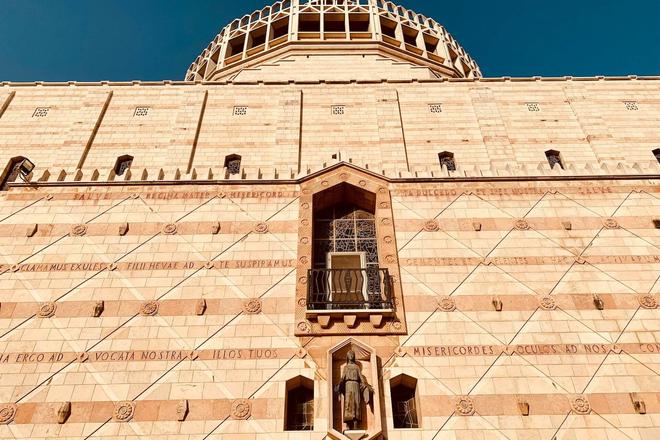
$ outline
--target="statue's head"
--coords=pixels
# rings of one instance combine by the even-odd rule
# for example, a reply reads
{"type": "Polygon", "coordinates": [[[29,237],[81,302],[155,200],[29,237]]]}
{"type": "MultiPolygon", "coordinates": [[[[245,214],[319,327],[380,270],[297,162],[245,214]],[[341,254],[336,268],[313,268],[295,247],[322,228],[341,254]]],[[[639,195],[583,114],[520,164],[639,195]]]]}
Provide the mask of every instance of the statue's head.
{"type": "Polygon", "coordinates": [[[354,351],[352,350],[350,350],[347,354],[347,362],[350,363],[355,363],[356,359],[356,355],[354,351]]]}

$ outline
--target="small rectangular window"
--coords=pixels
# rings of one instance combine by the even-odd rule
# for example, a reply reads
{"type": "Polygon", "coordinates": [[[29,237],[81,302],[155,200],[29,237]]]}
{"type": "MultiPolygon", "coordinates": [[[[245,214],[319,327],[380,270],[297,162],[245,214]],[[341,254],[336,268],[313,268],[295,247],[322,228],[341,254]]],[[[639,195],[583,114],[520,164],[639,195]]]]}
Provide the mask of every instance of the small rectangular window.
{"type": "Polygon", "coordinates": [[[624,103],[627,110],[630,111],[635,111],[639,110],[637,103],[638,102],[632,101],[625,101],[624,103]]]}
{"type": "Polygon", "coordinates": [[[233,109],[233,116],[245,116],[247,115],[248,107],[246,106],[235,106],[233,109]]]}
{"type": "Polygon", "coordinates": [[[50,108],[46,107],[40,107],[36,108],[32,116],[34,118],[43,118],[48,116],[50,108]]]}
{"type": "Polygon", "coordinates": [[[526,104],[527,107],[529,112],[540,112],[540,108],[539,103],[531,102],[526,104]]]}
{"type": "Polygon", "coordinates": [[[442,105],[438,103],[436,104],[429,104],[429,109],[430,113],[442,113],[442,105]]]}
{"type": "Polygon", "coordinates": [[[135,108],[134,117],[145,117],[149,115],[150,109],[149,107],[138,107],[136,109],[135,108]]]}
{"type": "Polygon", "coordinates": [[[341,116],[345,114],[345,106],[343,105],[333,105],[331,108],[331,114],[334,116],[341,116]]]}

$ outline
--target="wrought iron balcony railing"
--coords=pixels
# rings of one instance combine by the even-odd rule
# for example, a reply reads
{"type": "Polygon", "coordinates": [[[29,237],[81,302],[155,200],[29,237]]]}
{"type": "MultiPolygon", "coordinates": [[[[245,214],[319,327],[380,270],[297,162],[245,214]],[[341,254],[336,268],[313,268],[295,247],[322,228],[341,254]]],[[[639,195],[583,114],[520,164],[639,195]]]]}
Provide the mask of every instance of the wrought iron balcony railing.
{"type": "Polygon", "coordinates": [[[308,274],[308,283],[307,306],[308,310],[320,311],[345,310],[382,310],[393,309],[393,294],[392,281],[387,269],[378,268],[374,266],[360,269],[309,269],[308,274]]]}

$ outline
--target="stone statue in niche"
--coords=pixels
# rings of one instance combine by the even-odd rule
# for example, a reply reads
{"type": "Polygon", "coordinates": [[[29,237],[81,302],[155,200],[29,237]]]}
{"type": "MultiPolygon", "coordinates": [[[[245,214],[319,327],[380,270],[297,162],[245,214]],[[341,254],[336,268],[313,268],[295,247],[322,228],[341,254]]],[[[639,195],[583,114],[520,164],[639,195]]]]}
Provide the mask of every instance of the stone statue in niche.
{"type": "Polygon", "coordinates": [[[360,368],[357,364],[355,352],[352,350],[347,353],[347,363],[343,371],[340,381],[335,388],[335,393],[339,395],[343,396],[343,421],[346,426],[347,430],[357,430],[359,424],[362,420],[362,403],[369,405],[371,401],[373,393],[373,388],[368,384],[364,375],[362,375],[360,368]]]}

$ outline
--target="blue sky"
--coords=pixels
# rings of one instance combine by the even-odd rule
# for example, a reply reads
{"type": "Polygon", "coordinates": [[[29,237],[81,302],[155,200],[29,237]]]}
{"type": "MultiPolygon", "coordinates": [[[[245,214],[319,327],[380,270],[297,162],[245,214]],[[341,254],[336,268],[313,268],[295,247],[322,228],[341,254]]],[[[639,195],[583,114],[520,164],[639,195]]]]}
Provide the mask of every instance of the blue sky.
{"type": "MultiPolygon", "coordinates": [[[[182,79],[188,66],[223,26],[231,20],[264,6],[265,0],[0,0],[0,81],[129,80],[182,79]]],[[[637,75],[660,75],[660,0],[511,0],[507,1],[487,0],[405,0],[402,5],[436,19],[448,29],[479,63],[485,76],[637,75]]]]}

